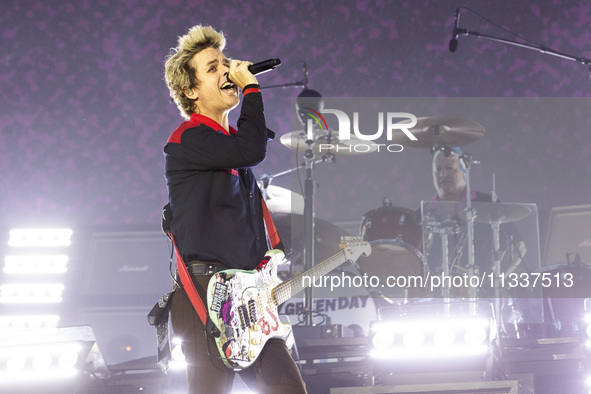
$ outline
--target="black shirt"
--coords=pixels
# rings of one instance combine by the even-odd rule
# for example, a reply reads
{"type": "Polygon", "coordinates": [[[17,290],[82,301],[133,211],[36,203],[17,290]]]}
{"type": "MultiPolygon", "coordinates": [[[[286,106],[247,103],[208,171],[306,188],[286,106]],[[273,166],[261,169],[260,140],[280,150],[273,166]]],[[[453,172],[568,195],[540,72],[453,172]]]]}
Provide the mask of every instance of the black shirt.
{"type": "Polygon", "coordinates": [[[239,118],[237,124],[238,130],[232,129],[228,132],[210,118],[193,113],[189,121],[182,123],[170,136],[164,149],[166,178],[172,215],[171,229],[182,257],[187,262],[194,261],[219,262],[231,268],[254,269],[268,249],[263,217],[260,191],[250,167],[259,163],[265,158],[268,134],[265,122],[262,97],[257,88],[251,89],[252,85],[246,88],[239,118]]]}

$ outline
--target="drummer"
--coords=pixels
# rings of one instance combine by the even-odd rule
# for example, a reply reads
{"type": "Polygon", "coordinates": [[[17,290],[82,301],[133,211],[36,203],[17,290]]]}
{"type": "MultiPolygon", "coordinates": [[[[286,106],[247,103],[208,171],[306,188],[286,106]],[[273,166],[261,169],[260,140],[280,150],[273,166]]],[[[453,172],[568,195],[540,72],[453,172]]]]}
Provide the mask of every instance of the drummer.
{"type": "MultiPolygon", "coordinates": [[[[431,200],[436,201],[454,201],[463,202],[467,200],[466,170],[460,158],[464,152],[458,147],[446,147],[434,152],[432,169],[433,181],[436,193],[431,200]]],[[[489,225],[475,225],[474,237],[475,251],[475,265],[481,272],[492,272],[493,245],[492,232],[489,225]]],[[[508,255],[512,256],[510,263],[508,258],[503,259],[501,270],[506,276],[518,268],[526,251],[525,243],[521,240],[513,226],[508,229],[504,226],[500,240],[510,239],[512,249],[508,255]]],[[[457,261],[453,268],[458,272],[465,271],[468,267],[465,233],[450,239],[450,263],[457,261]]],[[[471,202],[494,202],[491,195],[477,191],[471,190],[471,202]]],[[[441,267],[440,255],[435,260],[433,255],[429,260],[429,266],[436,271],[441,267]]],[[[432,255],[437,253],[438,248],[428,244],[428,252],[432,255]]],[[[509,250],[506,244],[505,250],[509,250]]]]}
{"type": "MultiPolygon", "coordinates": [[[[447,147],[442,150],[438,150],[434,153],[433,162],[433,181],[437,193],[432,199],[435,201],[466,201],[466,174],[465,169],[458,158],[463,154],[462,150],[458,147],[448,148],[447,147]]],[[[471,190],[472,201],[479,202],[492,202],[492,197],[484,193],[478,192],[471,190]]]]}

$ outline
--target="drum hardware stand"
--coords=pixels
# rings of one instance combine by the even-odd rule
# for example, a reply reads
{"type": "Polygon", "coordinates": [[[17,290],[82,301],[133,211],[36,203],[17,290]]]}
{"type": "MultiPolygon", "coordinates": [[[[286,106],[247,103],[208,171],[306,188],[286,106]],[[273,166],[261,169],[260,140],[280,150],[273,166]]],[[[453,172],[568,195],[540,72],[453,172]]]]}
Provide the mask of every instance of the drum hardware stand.
{"type": "Polygon", "coordinates": [[[493,234],[493,265],[494,287],[494,293],[495,301],[494,299],[495,312],[499,325],[501,320],[501,291],[500,284],[499,280],[501,272],[500,265],[501,260],[500,243],[500,220],[495,220],[490,222],[493,234]]]}
{"type": "MultiPolygon", "coordinates": [[[[471,278],[475,273],[474,250],[474,222],[475,216],[474,211],[472,208],[472,201],[470,177],[470,171],[473,164],[479,164],[480,162],[473,159],[471,155],[466,153],[459,154],[453,151],[448,146],[439,146],[437,145],[431,148],[432,153],[438,150],[441,150],[447,158],[455,158],[460,161],[461,166],[465,169],[466,187],[466,206],[465,210],[466,214],[467,230],[468,270],[468,274],[471,278]]],[[[476,298],[476,289],[469,285],[469,299],[474,302],[476,298]]]]}
{"type": "MultiPolygon", "coordinates": [[[[501,320],[502,320],[501,311],[501,292],[499,280],[501,272],[500,263],[502,258],[500,255],[500,220],[490,221],[493,234],[493,257],[494,295],[495,299],[494,304],[494,310],[498,320],[497,320],[499,327],[502,325],[501,320]]],[[[495,174],[493,172],[493,184],[491,198],[493,203],[497,203],[496,184],[495,174]]]]}
{"type": "MultiPolygon", "coordinates": [[[[429,213],[427,217],[428,220],[426,226],[426,232],[430,234],[438,234],[441,240],[442,262],[441,261],[442,275],[447,278],[450,274],[448,242],[448,234],[454,232],[455,222],[453,219],[446,219],[441,222],[435,221],[429,213]]],[[[446,304],[449,303],[450,295],[450,287],[446,285],[447,286],[442,287],[442,295],[446,304]]]]}
{"type": "MultiPolygon", "coordinates": [[[[471,277],[475,275],[474,246],[474,222],[475,216],[472,207],[472,201],[470,177],[470,172],[472,164],[477,164],[480,162],[473,160],[472,156],[466,153],[462,153],[458,158],[458,159],[465,170],[466,186],[466,203],[467,233],[468,266],[468,276],[471,277]]],[[[476,314],[476,293],[477,289],[472,286],[468,286],[468,296],[471,303],[471,314],[476,314]]]]}
{"type": "MultiPolygon", "coordinates": [[[[455,158],[460,161],[460,165],[464,168],[465,172],[466,186],[466,208],[465,208],[467,227],[467,236],[468,276],[471,277],[475,275],[474,246],[474,225],[475,213],[472,207],[472,201],[470,177],[470,171],[473,164],[479,164],[480,162],[473,159],[472,156],[466,153],[458,154],[445,146],[434,146],[431,151],[441,150],[447,158],[455,158]]],[[[468,296],[471,306],[470,314],[476,314],[476,293],[477,289],[473,286],[469,286],[468,291],[468,296]]]]}

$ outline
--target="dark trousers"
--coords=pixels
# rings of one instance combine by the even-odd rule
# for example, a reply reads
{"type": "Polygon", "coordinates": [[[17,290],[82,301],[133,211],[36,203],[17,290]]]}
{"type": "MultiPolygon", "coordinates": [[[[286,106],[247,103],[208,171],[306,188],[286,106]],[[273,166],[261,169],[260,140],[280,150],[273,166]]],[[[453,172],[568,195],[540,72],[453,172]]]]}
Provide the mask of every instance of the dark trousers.
{"type": "MultiPolygon", "coordinates": [[[[188,394],[200,393],[207,394],[230,394],[235,372],[225,366],[219,358],[219,353],[214,340],[211,336],[207,337],[203,325],[185,293],[178,288],[172,302],[171,321],[175,335],[181,338],[183,351],[187,365],[188,394]]],[[[271,339],[266,344],[261,353],[252,365],[238,373],[249,388],[259,394],[306,394],[305,384],[299,370],[294,362],[284,341],[279,339],[271,339]]],[[[210,276],[203,275],[194,277],[194,283],[201,298],[206,303],[206,291],[210,276]]]]}

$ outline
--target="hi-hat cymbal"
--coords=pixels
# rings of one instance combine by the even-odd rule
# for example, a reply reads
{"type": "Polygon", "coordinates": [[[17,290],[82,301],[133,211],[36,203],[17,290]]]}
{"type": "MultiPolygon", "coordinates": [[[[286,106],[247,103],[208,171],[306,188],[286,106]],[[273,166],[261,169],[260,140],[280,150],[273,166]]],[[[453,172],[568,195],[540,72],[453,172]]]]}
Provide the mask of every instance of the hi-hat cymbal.
{"type": "Polygon", "coordinates": [[[478,223],[507,223],[522,220],[531,214],[531,208],[523,204],[482,202],[473,202],[472,206],[475,212],[475,217],[474,221],[478,223]]]}
{"type": "MultiPolygon", "coordinates": [[[[397,143],[406,147],[423,148],[431,148],[437,146],[447,146],[451,147],[458,146],[462,146],[476,141],[484,136],[485,130],[483,126],[478,123],[468,120],[456,118],[444,117],[419,117],[415,126],[408,129],[418,140],[411,140],[403,133],[395,133],[392,137],[392,142],[397,143]]],[[[407,122],[398,122],[401,123],[409,123],[407,122]]]]}
{"type": "MultiPolygon", "coordinates": [[[[317,154],[321,154],[331,153],[335,155],[356,155],[374,152],[378,149],[377,144],[369,143],[352,136],[349,140],[338,140],[338,134],[333,132],[320,131],[313,131],[313,138],[314,144],[311,149],[317,154]]],[[[296,150],[305,151],[307,148],[306,142],[307,138],[305,130],[298,130],[282,135],[280,141],[283,145],[291,149],[296,150]]]]}

